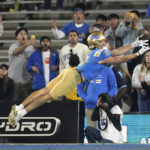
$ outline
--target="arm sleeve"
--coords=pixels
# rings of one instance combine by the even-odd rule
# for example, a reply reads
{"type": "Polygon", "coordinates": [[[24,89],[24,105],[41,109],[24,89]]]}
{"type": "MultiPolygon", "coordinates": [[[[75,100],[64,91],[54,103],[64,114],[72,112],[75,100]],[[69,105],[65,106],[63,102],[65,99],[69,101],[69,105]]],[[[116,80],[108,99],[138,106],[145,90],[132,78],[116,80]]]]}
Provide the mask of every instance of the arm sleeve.
{"type": "Polygon", "coordinates": [[[33,65],[33,60],[32,62],[33,58],[33,54],[32,54],[29,59],[27,63],[27,67],[26,65],[27,69],[27,70],[29,73],[33,73],[32,67],[33,65]]]}
{"type": "Polygon", "coordinates": [[[99,107],[95,106],[97,107],[93,110],[92,116],[91,114],[91,119],[92,121],[96,121],[99,120],[100,117],[99,112],[99,107]]]}
{"type": "Polygon", "coordinates": [[[61,50],[59,54],[60,61],[59,66],[59,72],[61,72],[65,67],[63,59],[62,50],[61,50]]]}
{"type": "Polygon", "coordinates": [[[65,37],[65,33],[62,31],[56,28],[56,29],[53,28],[51,29],[53,34],[55,38],[60,39],[64,38],[65,37]]]}

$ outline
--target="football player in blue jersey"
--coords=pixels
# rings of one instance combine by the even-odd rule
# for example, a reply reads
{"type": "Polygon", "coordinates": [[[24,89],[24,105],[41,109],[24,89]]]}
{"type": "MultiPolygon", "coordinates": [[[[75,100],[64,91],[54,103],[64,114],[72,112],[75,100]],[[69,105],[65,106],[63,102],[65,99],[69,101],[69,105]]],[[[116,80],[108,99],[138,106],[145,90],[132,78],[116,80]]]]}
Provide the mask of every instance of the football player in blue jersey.
{"type": "Polygon", "coordinates": [[[92,50],[87,60],[84,64],[80,65],[75,69],[69,68],[62,70],[58,76],[54,79],[50,81],[46,87],[40,90],[36,91],[32,93],[19,105],[13,105],[10,113],[8,117],[8,120],[10,124],[14,127],[15,127],[18,121],[24,116],[31,111],[35,109],[49,101],[50,102],[57,99],[57,98],[65,95],[72,91],[76,85],[86,81],[89,81],[95,78],[100,71],[101,70],[105,67],[106,67],[104,63],[119,63],[124,62],[130,59],[132,59],[140,55],[141,55],[150,48],[147,44],[146,41],[141,41],[137,39],[136,41],[129,45],[112,51],[110,52],[108,49],[109,43],[108,45],[108,40],[103,35],[98,32],[93,32],[95,33],[90,34],[88,38],[88,40],[89,48],[92,50]],[[121,55],[136,46],[141,46],[142,48],[136,53],[131,54],[124,56],[115,56],[117,55],[121,55]],[[114,54],[114,57],[110,56],[114,54]]]}

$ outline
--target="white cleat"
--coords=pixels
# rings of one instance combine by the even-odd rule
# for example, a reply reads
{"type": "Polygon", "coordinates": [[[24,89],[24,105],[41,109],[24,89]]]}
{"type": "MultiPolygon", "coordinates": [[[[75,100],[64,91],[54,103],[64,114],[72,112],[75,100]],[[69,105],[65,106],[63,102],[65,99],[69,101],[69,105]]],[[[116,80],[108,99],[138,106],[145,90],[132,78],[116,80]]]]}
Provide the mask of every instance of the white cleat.
{"type": "Polygon", "coordinates": [[[18,115],[18,110],[16,109],[16,105],[13,105],[10,113],[8,117],[8,122],[13,126],[11,127],[15,127],[17,122],[16,123],[16,119],[15,119],[18,115]]]}

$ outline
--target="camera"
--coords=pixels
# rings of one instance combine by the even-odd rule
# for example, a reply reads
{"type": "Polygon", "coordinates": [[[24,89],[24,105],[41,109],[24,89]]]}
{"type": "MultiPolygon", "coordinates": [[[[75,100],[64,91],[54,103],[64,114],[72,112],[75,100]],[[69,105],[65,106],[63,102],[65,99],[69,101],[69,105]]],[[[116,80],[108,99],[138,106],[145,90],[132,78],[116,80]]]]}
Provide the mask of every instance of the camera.
{"type": "Polygon", "coordinates": [[[128,13],[129,17],[134,18],[135,18],[136,14],[134,13],[128,13]]]}

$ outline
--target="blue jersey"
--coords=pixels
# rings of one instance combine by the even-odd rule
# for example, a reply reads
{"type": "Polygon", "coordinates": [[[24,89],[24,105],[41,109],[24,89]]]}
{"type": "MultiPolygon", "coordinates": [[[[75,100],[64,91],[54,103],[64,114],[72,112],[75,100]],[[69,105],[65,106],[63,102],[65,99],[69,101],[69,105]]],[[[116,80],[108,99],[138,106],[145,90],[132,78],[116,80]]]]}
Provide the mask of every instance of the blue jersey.
{"type": "Polygon", "coordinates": [[[83,25],[81,27],[77,27],[75,26],[75,22],[71,22],[67,24],[63,27],[60,29],[66,34],[64,35],[69,35],[69,32],[72,30],[76,30],[79,34],[79,42],[82,42],[84,38],[88,35],[90,26],[88,23],[84,22],[83,21],[83,25]]]}
{"type": "Polygon", "coordinates": [[[92,51],[89,55],[87,60],[88,61],[83,64],[84,65],[77,66],[77,70],[84,76],[87,81],[89,81],[95,78],[96,78],[96,77],[103,68],[107,66],[104,64],[98,64],[98,62],[102,60],[110,57],[111,55],[110,51],[106,48],[102,49],[96,49],[92,50],[92,51]]]}

